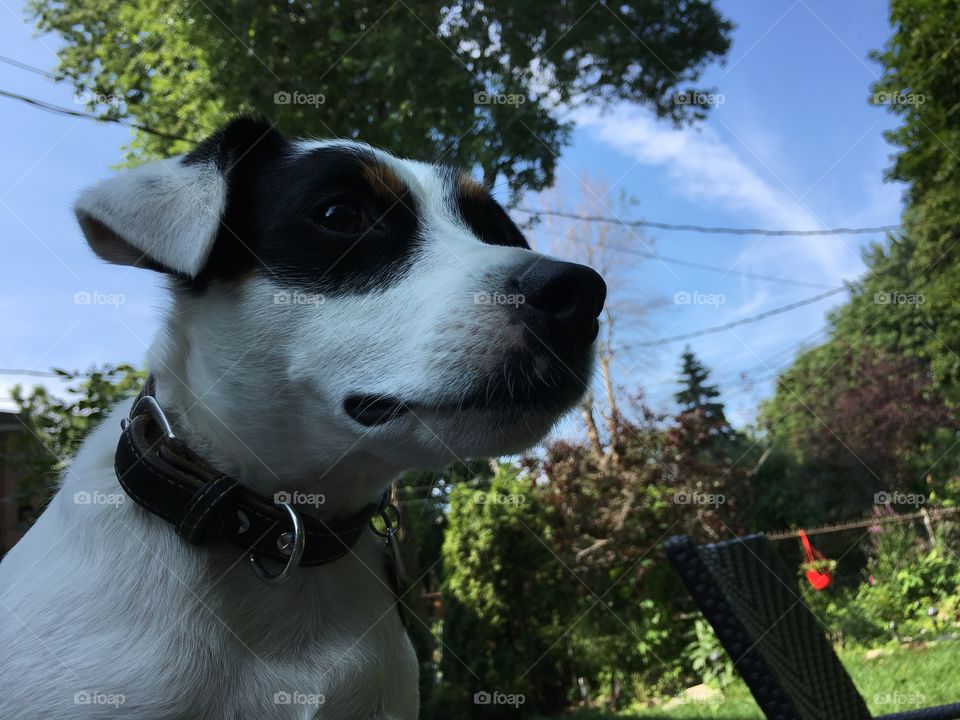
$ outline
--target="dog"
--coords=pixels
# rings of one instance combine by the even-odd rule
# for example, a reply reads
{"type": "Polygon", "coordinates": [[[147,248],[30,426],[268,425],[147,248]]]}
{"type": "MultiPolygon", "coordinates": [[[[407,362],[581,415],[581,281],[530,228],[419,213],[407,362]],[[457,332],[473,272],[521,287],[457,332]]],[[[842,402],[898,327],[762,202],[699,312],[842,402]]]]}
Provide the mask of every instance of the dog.
{"type": "Polygon", "coordinates": [[[407,468],[441,468],[455,459],[519,453],[539,441],[587,390],[606,285],[596,271],[533,252],[517,226],[483,186],[444,166],[402,159],[354,141],[291,140],[258,119],[238,118],[185,154],[123,171],[83,192],[74,208],[86,240],[100,259],[165,274],[173,301],[146,359],[152,378],[136,403],[123,402],[86,439],[38,521],[0,563],[0,717],[13,720],[122,717],[149,720],[297,718],[411,720],[418,715],[418,664],[402,622],[392,562],[385,558],[385,540],[364,523],[384,511],[383,492],[407,468]],[[315,539],[345,548],[304,567],[315,539]],[[341,519],[359,519],[355,534],[317,529],[343,527],[341,519]],[[256,518],[271,544],[250,536],[256,518]]]}

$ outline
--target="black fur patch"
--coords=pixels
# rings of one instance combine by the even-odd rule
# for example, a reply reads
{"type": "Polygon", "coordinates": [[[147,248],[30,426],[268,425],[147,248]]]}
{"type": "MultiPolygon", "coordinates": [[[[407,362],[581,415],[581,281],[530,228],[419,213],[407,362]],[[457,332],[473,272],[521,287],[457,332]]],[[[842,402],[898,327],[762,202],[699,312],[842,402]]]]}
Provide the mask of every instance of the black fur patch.
{"type": "Polygon", "coordinates": [[[189,153],[185,163],[214,161],[227,178],[228,194],[225,214],[216,242],[205,266],[195,279],[182,278],[185,289],[201,294],[215,281],[239,280],[254,273],[274,280],[282,287],[305,292],[335,295],[365,292],[397,282],[408,269],[419,240],[420,223],[414,197],[408,192],[397,197],[395,184],[387,194],[378,183],[387,175],[370,172],[379,163],[372,153],[350,148],[323,148],[302,152],[265,123],[243,118],[230,124],[189,153]],[[348,238],[328,233],[310,219],[324,200],[346,195],[358,200],[375,223],[360,237],[348,238]]]}
{"type": "Polygon", "coordinates": [[[529,245],[524,235],[499,203],[482,186],[453,170],[448,169],[446,174],[450,185],[453,210],[482,241],[489,244],[524,248],[529,249],[529,245]]]}

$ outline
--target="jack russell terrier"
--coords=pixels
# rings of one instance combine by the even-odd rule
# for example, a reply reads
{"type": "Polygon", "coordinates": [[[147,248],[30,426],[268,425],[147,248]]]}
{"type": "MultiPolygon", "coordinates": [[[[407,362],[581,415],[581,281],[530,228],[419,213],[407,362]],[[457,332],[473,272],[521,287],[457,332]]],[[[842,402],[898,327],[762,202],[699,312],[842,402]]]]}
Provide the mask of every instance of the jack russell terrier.
{"type": "Polygon", "coordinates": [[[522,233],[484,187],[446,167],[401,159],[354,141],[291,141],[257,119],[235,120],[185,155],[149,163],[101,182],[81,195],[75,211],[92,251],[109,262],[157,270],[168,276],[173,305],[148,355],[150,378],[134,403],[123,403],[86,439],[44,514],[0,564],[0,719],[121,718],[149,720],[414,719],[418,713],[417,661],[401,620],[393,516],[383,493],[404,469],[442,467],[455,459],[518,453],[536,443],[587,389],[606,285],[594,270],[532,252],[522,233]]]}

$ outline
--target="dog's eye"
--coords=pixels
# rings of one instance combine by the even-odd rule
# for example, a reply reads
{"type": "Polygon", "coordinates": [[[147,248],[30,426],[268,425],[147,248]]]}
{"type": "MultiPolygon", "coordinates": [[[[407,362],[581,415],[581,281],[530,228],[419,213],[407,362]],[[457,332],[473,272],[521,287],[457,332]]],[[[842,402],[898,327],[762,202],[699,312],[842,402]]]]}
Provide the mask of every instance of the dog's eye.
{"type": "Polygon", "coordinates": [[[325,201],[317,206],[311,216],[312,221],[323,230],[337,234],[354,235],[362,233],[369,229],[371,225],[370,216],[358,200],[348,197],[340,197],[325,201]]]}

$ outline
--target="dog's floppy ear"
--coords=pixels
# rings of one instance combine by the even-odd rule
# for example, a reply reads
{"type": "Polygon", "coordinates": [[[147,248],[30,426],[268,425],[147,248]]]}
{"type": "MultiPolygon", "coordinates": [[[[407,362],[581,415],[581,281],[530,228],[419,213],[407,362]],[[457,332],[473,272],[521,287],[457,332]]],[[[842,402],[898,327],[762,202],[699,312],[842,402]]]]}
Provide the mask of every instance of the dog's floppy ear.
{"type": "Polygon", "coordinates": [[[201,271],[214,245],[227,204],[230,177],[241,162],[247,162],[255,147],[262,144],[261,152],[284,141],[267,123],[249,118],[241,118],[233,121],[204,141],[188,154],[148,163],[100,182],[83,193],[75,205],[75,212],[88,243],[98,256],[113,263],[163,270],[194,277],[201,271]]]}

